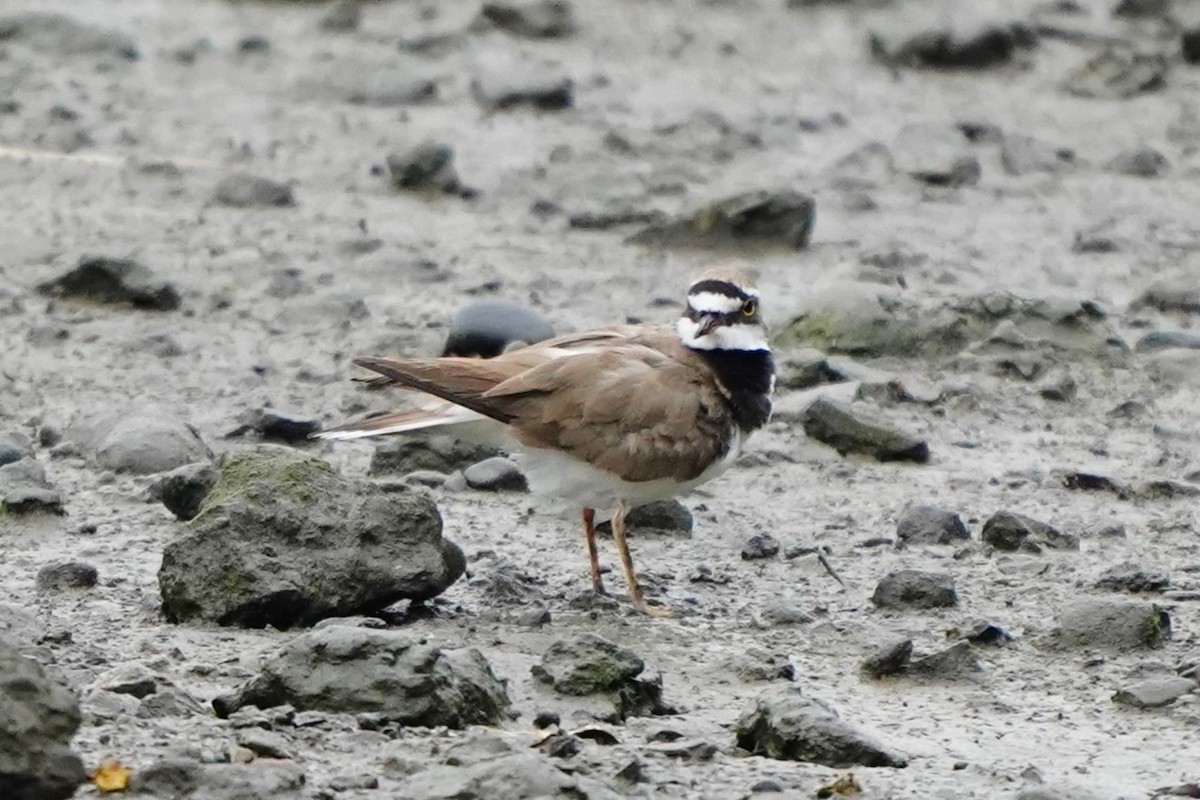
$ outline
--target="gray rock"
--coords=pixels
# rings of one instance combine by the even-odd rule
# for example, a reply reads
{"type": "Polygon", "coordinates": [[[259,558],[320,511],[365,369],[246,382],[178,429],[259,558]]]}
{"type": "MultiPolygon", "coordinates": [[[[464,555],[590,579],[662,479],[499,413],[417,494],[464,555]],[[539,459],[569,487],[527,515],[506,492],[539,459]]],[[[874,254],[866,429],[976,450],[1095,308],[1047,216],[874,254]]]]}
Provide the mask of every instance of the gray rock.
{"type": "Polygon", "coordinates": [[[1069,148],[1055,146],[1028,136],[1010,135],[1004,137],[1000,151],[1001,165],[1008,174],[1018,176],[1041,173],[1060,173],[1072,168],[1077,164],[1074,151],[1069,148]]]}
{"type": "Polygon", "coordinates": [[[776,759],[810,762],[838,768],[860,765],[871,767],[904,767],[907,763],[906,758],[890,750],[866,733],[842,720],[832,707],[818,700],[804,697],[797,688],[781,687],[765,691],[756,701],[754,707],[741,716],[735,727],[737,746],[754,754],[776,759]]]}
{"type": "Polygon", "coordinates": [[[467,304],[455,313],[442,355],[453,356],[490,358],[499,355],[511,346],[522,343],[532,344],[551,338],[554,334],[553,329],[541,316],[528,307],[502,300],[485,300],[467,304]]]}
{"type": "Polygon", "coordinates": [[[462,574],[466,565],[459,547],[441,537],[441,519],[432,501],[421,495],[386,492],[368,483],[344,479],[327,463],[289,448],[265,445],[251,450],[227,453],[217,464],[218,478],[197,517],[165,547],[159,575],[164,615],[172,622],[203,620],[246,627],[310,625],[326,617],[371,613],[402,599],[423,600],[440,594],[462,574]]]}
{"type": "Polygon", "coordinates": [[[540,663],[530,669],[536,680],[549,684],[559,693],[569,695],[583,695],[614,690],[639,675],[644,669],[644,662],[633,652],[595,634],[587,633],[564,640],[557,640],[547,649],[540,663]]]}
{"type": "MultiPolygon", "coordinates": [[[[439,94],[437,82],[427,79],[413,78],[388,72],[363,72],[356,67],[356,71],[348,73],[325,90],[353,105],[381,108],[391,108],[418,105],[436,100],[439,94]]],[[[312,95],[313,85],[306,82],[298,86],[298,93],[312,95]]]]}
{"type": "Polygon", "coordinates": [[[567,0],[526,0],[522,2],[485,2],[480,13],[481,20],[509,33],[530,38],[561,38],[569,36],[576,30],[572,7],[567,0]]]}
{"type": "Polygon", "coordinates": [[[234,173],[221,179],[215,187],[211,201],[217,205],[236,208],[270,208],[291,207],[296,204],[292,189],[289,185],[259,176],[243,173],[234,173]]]}
{"type": "Polygon", "coordinates": [[[24,12],[0,17],[0,41],[22,43],[33,49],[52,55],[71,57],[80,56],[110,56],[122,60],[134,60],[138,58],[138,50],[132,40],[119,33],[91,25],[61,14],[34,12],[24,12]]]}
{"type": "Polygon", "coordinates": [[[630,243],[666,247],[726,248],[738,249],[768,247],[780,247],[797,250],[808,247],[815,223],[816,205],[812,197],[791,189],[773,190],[756,190],[732,196],[702,206],[676,219],[649,226],[627,239],[630,243]]]}
{"type": "Polygon", "coordinates": [[[883,644],[863,660],[860,665],[861,671],[874,679],[901,674],[907,670],[913,651],[913,640],[906,638],[900,638],[883,644]]]}
{"type": "Polygon", "coordinates": [[[775,537],[768,533],[759,533],[749,537],[743,545],[741,551],[741,559],[746,560],[758,560],[772,558],[780,552],[780,543],[775,537]]]}
{"type": "Polygon", "coordinates": [[[207,716],[210,712],[190,694],[181,688],[169,684],[158,687],[155,692],[143,698],[138,705],[137,716],[143,719],[181,718],[199,716],[207,716]]]}
{"type": "Polygon", "coordinates": [[[70,749],[70,741],[82,722],[79,704],[74,694],[64,686],[48,678],[40,665],[22,655],[8,640],[0,639],[0,795],[7,800],[57,800],[71,797],[87,777],[81,761],[70,749]]]}
{"type": "Polygon", "coordinates": [[[35,585],[39,591],[58,591],[74,589],[86,589],[94,587],[98,580],[98,571],[96,567],[88,563],[67,561],[51,564],[42,567],[38,570],[35,581],[35,585]]]}
{"type": "Polygon", "coordinates": [[[1034,45],[1034,33],[1023,23],[983,19],[972,19],[948,25],[941,22],[925,22],[918,16],[910,15],[902,18],[892,17],[890,27],[871,30],[869,42],[873,55],[886,65],[922,69],[959,70],[975,70],[996,67],[1010,62],[1018,52],[1034,45]]]}
{"type": "Polygon", "coordinates": [[[985,620],[981,620],[969,626],[963,637],[970,643],[979,645],[1001,647],[1014,641],[1014,637],[998,624],[985,620]]]}
{"type": "Polygon", "coordinates": [[[513,753],[465,767],[450,765],[425,769],[401,783],[392,796],[397,800],[497,800],[502,797],[517,800],[618,800],[621,796],[583,775],[565,773],[547,756],[530,753],[513,753]]]}
{"type": "Polygon", "coordinates": [[[965,641],[960,641],[940,651],[912,660],[908,670],[909,675],[930,680],[957,680],[971,677],[983,671],[970,644],[965,641]]]}
{"type": "Polygon", "coordinates": [[[513,461],[503,456],[494,456],[469,466],[463,470],[463,475],[468,485],[473,489],[485,491],[527,491],[528,485],[524,475],[513,461]]]}
{"type": "Polygon", "coordinates": [[[819,396],[805,410],[802,417],[803,427],[807,435],[832,447],[842,455],[853,452],[868,455],[880,461],[904,460],[925,463],[930,455],[927,443],[923,440],[865,412],[861,408],[819,396]]]}
{"type": "Polygon", "coordinates": [[[1135,346],[1136,352],[1154,352],[1172,349],[1200,349],[1200,335],[1185,331],[1159,331],[1148,332],[1139,339],[1135,346]]]}
{"type": "Polygon", "coordinates": [[[65,435],[97,466],[103,469],[140,475],[164,472],[196,462],[210,460],[213,454],[201,439],[196,429],[167,410],[159,408],[134,406],[129,408],[95,413],[72,424],[65,435]]]}
{"type": "Polygon", "coordinates": [[[19,461],[0,466],[0,513],[24,514],[40,512],[64,514],[62,494],[47,480],[42,466],[31,459],[24,459],[19,461]]]}
{"type": "Polygon", "coordinates": [[[909,506],[903,511],[897,522],[897,538],[902,542],[910,544],[957,544],[970,539],[969,531],[959,515],[955,512],[932,505],[909,506]]]}
{"type": "Polygon", "coordinates": [[[278,733],[258,728],[251,727],[239,730],[235,740],[239,745],[248,749],[257,756],[276,759],[289,759],[293,757],[292,748],[284,737],[278,733]]]}
{"type": "Polygon", "coordinates": [[[1050,525],[1020,514],[1006,511],[1001,511],[996,513],[985,522],[982,533],[982,541],[998,550],[1010,552],[1021,550],[1026,552],[1039,553],[1044,549],[1079,549],[1079,537],[1063,533],[1050,525]]]}
{"type": "Polygon", "coordinates": [[[32,458],[33,454],[32,447],[27,437],[18,433],[0,434],[0,467],[27,458],[32,458]]]}
{"type": "Polygon", "coordinates": [[[354,713],[367,712],[407,726],[445,726],[458,729],[475,724],[494,725],[506,720],[510,703],[504,683],[496,678],[487,662],[477,649],[443,650],[398,631],[346,627],[333,625],[299,635],[263,664],[262,671],[233,696],[214,699],[214,708],[222,718],[247,705],[267,708],[287,703],[298,709],[354,713]]]}
{"type": "Polygon", "coordinates": [[[1154,604],[1127,600],[1087,599],[1074,600],[1061,610],[1058,619],[1058,642],[1067,647],[1082,647],[1124,651],[1157,647],[1171,638],[1171,620],[1166,612],[1154,604]]]}
{"type": "Polygon", "coordinates": [[[218,763],[206,764],[187,758],[169,758],[154,763],[142,769],[135,770],[130,780],[130,793],[165,798],[189,797],[206,800],[299,800],[302,796],[299,791],[306,785],[306,776],[298,765],[285,761],[259,761],[249,764],[218,763]]]}
{"type": "Polygon", "coordinates": [[[192,520],[199,512],[205,499],[217,480],[218,474],[216,469],[210,461],[202,461],[180,467],[164,474],[152,487],[152,492],[177,519],[184,521],[192,520]]]}
{"type": "Polygon", "coordinates": [[[1170,162],[1158,151],[1149,147],[1141,147],[1135,149],[1124,151],[1116,155],[1107,163],[1106,168],[1113,173],[1134,177],[1147,178],[1160,177],[1168,171],[1170,162]]]}
{"type": "Polygon", "coordinates": [[[390,438],[377,446],[372,456],[368,471],[371,476],[394,475],[406,475],[419,470],[427,470],[443,473],[450,473],[499,454],[495,448],[461,442],[449,436],[435,435],[426,437],[419,436],[390,438]]]}
{"type": "Polygon", "coordinates": [[[1122,562],[1106,569],[1097,580],[1096,587],[1105,590],[1137,593],[1138,592],[1162,592],[1170,586],[1170,578],[1168,574],[1155,570],[1146,568],[1134,562],[1122,562]]]}
{"type": "Polygon", "coordinates": [[[1044,399],[1055,402],[1073,402],[1077,395],[1077,383],[1067,368],[1050,370],[1038,380],[1035,386],[1037,393],[1044,399]]]}
{"type": "Polygon", "coordinates": [[[1110,47],[1091,58],[1069,75],[1064,87],[1067,92],[1080,97],[1102,99],[1125,99],[1161,89],[1165,86],[1168,64],[1166,58],[1159,54],[1140,53],[1128,48],[1110,47]]]}
{"type": "Polygon", "coordinates": [[[134,771],[130,779],[129,792],[139,795],[151,795],[170,798],[190,795],[199,785],[204,767],[200,762],[186,758],[166,758],[134,771]]]}
{"type": "MultiPolygon", "coordinates": [[[[694,526],[694,519],[690,510],[676,499],[669,499],[654,502],[635,508],[626,515],[625,520],[627,532],[632,535],[663,534],[690,536],[694,526]]],[[[601,526],[597,526],[597,530],[611,530],[611,525],[606,523],[601,526]]]]}
{"type": "Polygon", "coordinates": [[[463,188],[454,165],[454,149],[449,145],[426,141],[405,152],[390,154],[385,158],[390,184],[396,190],[419,191],[429,190],[449,194],[462,194],[463,188]]]}
{"type": "Polygon", "coordinates": [[[45,295],[116,305],[128,305],[136,309],[163,311],[176,310],[180,305],[180,297],[174,285],[157,277],[148,267],[131,260],[84,256],[76,267],[57,277],[38,286],[38,290],[45,295]]]}
{"type": "Polygon", "coordinates": [[[340,0],[331,5],[318,23],[320,30],[331,33],[345,33],[357,30],[361,22],[362,14],[362,0],[340,0]]]}
{"type": "Polygon", "coordinates": [[[1185,677],[1174,676],[1151,678],[1122,687],[1114,694],[1112,699],[1116,703],[1142,709],[1158,708],[1171,704],[1181,697],[1196,690],[1200,683],[1185,677]]]}
{"type": "Polygon", "coordinates": [[[314,417],[296,414],[268,407],[249,411],[244,417],[244,428],[234,432],[234,435],[240,434],[245,427],[251,430],[263,441],[272,441],[286,443],[303,443],[322,428],[320,420],[314,417]]]}
{"type": "Polygon", "coordinates": [[[1200,314],[1200,288],[1192,278],[1170,279],[1157,282],[1148,287],[1130,306],[1133,311],[1148,307],[1164,312],[1179,312],[1191,314],[1200,314]]]}
{"type": "Polygon", "coordinates": [[[957,597],[953,577],[947,574],[906,569],[893,572],[887,575],[879,581],[871,598],[873,603],[882,608],[899,608],[928,609],[957,606],[957,597]]]}
{"type": "Polygon", "coordinates": [[[979,182],[981,174],[981,168],[978,158],[970,148],[969,143],[958,128],[946,125],[919,124],[903,127],[892,147],[893,162],[896,170],[920,182],[934,186],[951,187],[971,186],[979,182]]]}
{"type": "Polygon", "coordinates": [[[121,694],[127,694],[139,699],[144,698],[158,691],[160,684],[167,684],[164,677],[143,664],[135,662],[120,664],[97,676],[92,685],[95,689],[121,694]]]}
{"type": "Polygon", "coordinates": [[[574,82],[564,74],[543,69],[539,71],[524,71],[508,72],[501,70],[491,70],[477,77],[472,83],[472,90],[478,102],[490,110],[499,111],[525,106],[544,111],[553,111],[571,108],[574,103],[574,82]]]}

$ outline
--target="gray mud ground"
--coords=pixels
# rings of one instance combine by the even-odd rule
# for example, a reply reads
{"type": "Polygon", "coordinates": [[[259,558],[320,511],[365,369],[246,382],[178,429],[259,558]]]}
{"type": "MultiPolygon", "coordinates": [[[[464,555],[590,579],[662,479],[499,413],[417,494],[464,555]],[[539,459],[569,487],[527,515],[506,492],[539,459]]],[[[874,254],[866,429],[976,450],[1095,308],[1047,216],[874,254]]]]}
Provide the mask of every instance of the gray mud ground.
{"type": "MultiPolygon", "coordinates": [[[[1124,101],[1076,98],[1060,90],[1067,74],[1096,50],[1093,42],[1047,39],[1016,64],[985,72],[893,72],[870,59],[865,32],[874,21],[916,12],[918,2],[875,11],[845,4],[787,10],[781,0],[575,2],[579,34],[540,42],[494,32],[468,33],[444,53],[402,53],[397,41],[465,30],[478,3],[369,3],[358,32],[334,35],[318,28],[327,6],[138,0],[26,3],[2,0],[0,12],[50,8],[126,33],[142,58],[66,57],[0,42],[0,98],[18,102],[0,121],[0,303],[15,310],[0,317],[0,428],[33,432],[44,422],[64,429],[76,414],[152,400],[187,417],[218,452],[241,412],[267,404],[336,421],[388,401],[353,387],[350,355],[435,352],[453,310],[474,295],[529,301],[563,331],[626,319],[669,320],[676,310],[650,301],[678,295],[696,270],[726,255],[624,245],[629,231],[569,231],[565,215],[613,204],[676,211],[744,189],[790,186],[816,196],[819,220],[809,250],[743,255],[761,274],[767,315],[781,325],[812,288],[844,281],[879,287],[863,255],[900,253],[905,286],[886,290],[922,301],[992,290],[1100,302],[1130,346],[1150,327],[1181,328],[1198,318],[1126,311],[1143,289],[1162,277],[1199,275],[1200,67],[1173,64],[1164,89],[1124,101]],[[836,161],[872,140],[891,144],[906,124],[986,123],[1075,151],[1073,169],[1014,176],[1001,169],[995,145],[980,145],[981,181],[955,191],[930,190],[901,175],[849,192],[833,176],[836,161]],[[181,311],[156,313],[48,302],[35,287],[88,254],[137,258],[181,289],[181,311]],[[394,194],[371,167],[427,137],[450,144],[474,200],[394,194]],[[483,111],[469,89],[472,77],[549,63],[576,82],[575,109],[483,111]],[[229,171],[248,171],[292,184],[295,208],[237,210],[210,205],[212,187],[229,171]],[[345,102],[347,84],[434,79],[440,96],[421,105],[376,107],[345,102]],[[1114,175],[1102,166],[1120,150],[1153,145],[1171,164],[1156,180],[1114,175]],[[1099,226],[1119,244],[1115,253],[1073,253],[1074,234],[1099,226]],[[300,292],[282,300],[267,289],[284,269],[299,270],[300,292]],[[246,35],[266,37],[266,52],[238,52],[246,35]],[[141,168],[168,159],[178,176],[141,168]],[[164,336],[183,352],[156,356],[164,336]],[[610,132],[633,144],[614,155],[610,132]],[[533,214],[539,200],[564,211],[533,214]],[[854,210],[865,191],[876,209],[854,210]]],[[[439,492],[447,532],[483,575],[489,550],[540,580],[553,623],[537,630],[517,624],[522,607],[497,607],[464,577],[406,630],[447,646],[477,645],[510,685],[519,712],[508,732],[532,741],[535,711],[571,705],[536,689],[528,670],[551,640],[575,631],[594,630],[640,653],[682,716],[631,720],[613,748],[589,744],[574,766],[629,796],[734,798],[767,777],[806,797],[844,771],[737,755],[729,726],[766,685],[738,679],[733,666],[751,650],[792,660],[798,684],[911,756],[907,769],[855,769],[867,797],[1003,798],[1031,785],[1032,766],[1051,787],[1079,787],[1103,798],[1134,797],[1200,777],[1200,695],[1152,712],[1124,709],[1110,700],[1130,669],[1147,658],[1171,665],[1199,644],[1197,499],[1132,501],[1062,488],[1059,471],[1086,468],[1125,481],[1184,477],[1200,468],[1197,361],[1181,359],[1168,371],[1136,356],[1118,370],[1081,360],[1073,403],[1049,403],[1023,381],[912,360],[890,368],[968,389],[955,403],[892,406],[887,416],[928,439],[933,456],[925,466],[842,458],[782,419],[757,436],[741,467],[684,500],[697,516],[693,538],[644,537],[633,544],[636,562],[679,615],[671,621],[570,608],[588,578],[574,513],[528,513],[526,496],[439,492]],[[1174,639],[1159,651],[1114,655],[1044,646],[1061,604],[1092,589],[1102,569],[1127,559],[1171,573],[1174,639]],[[1080,551],[1026,557],[965,548],[861,546],[873,537],[894,537],[897,514],[918,501],[959,510],[977,542],[982,521],[1001,508],[1049,521],[1083,539],[1080,551]],[[1011,647],[977,652],[985,671],[962,682],[868,682],[857,665],[875,641],[903,633],[927,653],[977,618],[994,619],[1018,638],[1011,647]],[[952,572],[958,584],[959,608],[924,612],[880,612],[868,600],[877,579],[901,565],[952,572]],[[844,589],[810,556],[743,562],[741,543],[757,532],[827,547],[844,589]],[[681,762],[646,753],[646,732],[661,725],[720,746],[712,761],[681,762]],[[758,624],[763,610],[785,600],[814,615],[807,625],[758,624]],[[650,781],[631,787],[611,777],[639,755],[650,781]],[[1129,399],[1148,405],[1141,418],[1115,422],[1106,412],[1129,399]],[[689,582],[703,564],[728,583],[689,582]],[[1125,539],[1094,535],[1113,523],[1125,526],[1125,539]]],[[[157,612],[160,551],[178,523],[144,494],[148,482],[41,453],[37,457],[66,498],[67,517],[0,521],[0,602],[30,611],[42,631],[70,631],[70,641],[37,649],[81,690],[110,665],[136,659],[153,665],[203,702],[234,688],[291,633],[167,625],[157,612]],[[33,586],[38,567],[68,557],[97,565],[101,584],[90,592],[41,594],[33,586]]],[[[458,734],[415,730],[396,743],[337,718],[323,727],[298,729],[289,742],[314,792],[336,774],[383,775],[379,790],[349,790],[343,797],[387,797],[397,781],[381,765],[397,752],[422,764],[458,734]]],[[[224,753],[234,738],[227,724],[207,715],[145,721],[129,715],[83,726],[75,745],[89,766],[114,756],[138,768],[172,752],[224,753]]],[[[365,474],[371,446],[350,443],[323,452],[346,473],[365,474]]],[[[1125,36],[1104,3],[1087,2],[1090,21],[1125,36]]],[[[1031,2],[989,4],[1015,19],[1029,18],[1031,2]]]]}

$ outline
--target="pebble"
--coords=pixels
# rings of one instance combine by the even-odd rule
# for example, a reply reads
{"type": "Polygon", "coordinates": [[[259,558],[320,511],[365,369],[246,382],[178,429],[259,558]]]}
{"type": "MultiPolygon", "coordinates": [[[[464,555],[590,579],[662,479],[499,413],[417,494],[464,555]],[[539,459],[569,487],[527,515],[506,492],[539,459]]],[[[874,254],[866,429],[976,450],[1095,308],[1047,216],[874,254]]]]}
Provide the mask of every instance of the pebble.
{"type": "Polygon", "coordinates": [[[390,154],[385,158],[390,184],[396,190],[422,191],[430,190],[447,194],[462,195],[464,190],[454,166],[455,150],[449,145],[431,141],[426,141],[404,152],[390,154]]]}
{"type": "Polygon", "coordinates": [[[62,494],[47,479],[43,468],[36,461],[28,458],[0,466],[0,510],[15,514],[46,513],[58,515],[65,514],[62,494]]]}
{"type": "Polygon", "coordinates": [[[485,2],[480,13],[480,19],[508,33],[529,38],[565,38],[574,33],[576,28],[572,7],[567,0],[526,0],[522,2],[485,2]]]}
{"type": "Polygon", "coordinates": [[[472,83],[472,90],[478,102],[490,110],[501,111],[526,106],[541,111],[555,111],[571,108],[574,104],[574,83],[569,77],[551,70],[508,72],[501,70],[489,71],[477,77],[472,83]]]}
{"type": "Polygon", "coordinates": [[[935,186],[952,188],[975,185],[980,180],[982,169],[979,161],[963,134],[957,127],[947,125],[916,124],[903,127],[891,149],[895,168],[899,171],[922,183],[935,186]]]}
{"type": "Polygon", "coordinates": [[[581,695],[612,691],[632,680],[644,670],[644,662],[635,653],[609,640],[587,632],[570,638],[557,640],[548,647],[539,664],[532,666],[531,671],[535,679],[549,685],[562,695],[581,695]]]}
{"type": "Polygon", "coordinates": [[[1135,562],[1122,562],[1106,569],[1096,582],[1096,587],[1104,590],[1134,593],[1147,592],[1162,592],[1170,586],[1170,577],[1166,573],[1145,567],[1135,562]]]}
{"type": "Polygon", "coordinates": [[[971,677],[983,671],[970,644],[965,641],[960,641],[947,648],[919,658],[913,659],[908,668],[908,672],[911,676],[940,680],[956,680],[971,677]]]}
{"type": "Polygon", "coordinates": [[[95,566],[82,562],[67,561],[44,566],[39,569],[36,576],[35,584],[39,591],[58,591],[74,589],[86,589],[94,587],[98,580],[98,571],[95,566]]]}
{"type": "Polygon", "coordinates": [[[1110,47],[1092,57],[1069,75],[1064,85],[1066,92],[1080,97],[1102,99],[1125,99],[1161,89],[1165,84],[1168,66],[1165,58],[1161,54],[1141,53],[1126,48],[1110,47]]]}
{"type": "Polygon", "coordinates": [[[340,33],[351,32],[359,28],[362,16],[362,0],[341,0],[333,3],[319,21],[319,28],[324,31],[332,33],[340,33]]]}
{"type": "Polygon", "coordinates": [[[459,309],[455,314],[442,352],[443,356],[492,358],[499,355],[511,347],[532,344],[551,338],[554,334],[552,327],[541,315],[527,306],[503,300],[483,300],[471,303],[459,309]]]}
{"type": "Polygon", "coordinates": [[[462,473],[470,488],[483,491],[528,491],[528,484],[524,475],[513,461],[503,456],[495,456],[466,467],[462,473]]]}
{"type": "Polygon", "coordinates": [[[1014,512],[1001,511],[992,515],[984,524],[982,534],[982,541],[1000,551],[1014,552],[1019,550],[1027,552],[1040,553],[1044,548],[1057,549],[1079,549],[1079,540],[1076,536],[1065,534],[1048,524],[1014,512]]]}
{"type": "Polygon", "coordinates": [[[971,625],[963,637],[972,644],[1000,647],[1004,646],[1014,641],[1014,637],[998,624],[986,620],[982,620],[971,625]]]}
{"type": "Polygon", "coordinates": [[[243,173],[234,173],[221,179],[215,187],[211,200],[218,205],[235,208],[276,208],[291,207],[295,205],[295,199],[292,189],[289,185],[264,177],[243,173]]]}
{"type": "Polygon", "coordinates": [[[185,521],[191,520],[199,513],[204,501],[217,479],[217,471],[210,461],[201,461],[179,467],[164,474],[150,487],[150,496],[157,496],[166,508],[180,520],[185,521]]]}
{"type": "Polygon", "coordinates": [[[1034,32],[1022,23],[967,17],[962,21],[951,24],[929,21],[918,14],[893,19],[890,27],[878,27],[870,32],[870,47],[874,56],[886,65],[922,69],[957,70],[977,70],[997,67],[1010,62],[1020,50],[1031,47],[1035,42],[1034,32]]]}
{"type": "Polygon", "coordinates": [[[179,308],[181,301],[180,295],[172,283],[158,278],[151,269],[134,260],[84,256],[75,268],[47,282],[40,284],[38,288],[41,293],[52,296],[84,300],[105,304],[126,305],[136,309],[156,311],[171,311],[179,308]]]}
{"type": "Polygon", "coordinates": [[[908,544],[957,544],[970,538],[969,532],[959,514],[953,511],[932,505],[911,506],[903,511],[897,522],[897,538],[902,542],[908,544]]]}
{"type": "Polygon", "coordinates": [[[924,440],[864,411],[860,406],[818,397],[803,412],[802,419],[804,430],[807,435],[832,447],[843,456],[851,452],[865,454],[883,462],[903,460],[925,463],[930,459],[929,446],[924,440]]]}
{"type": "Polygon", "coordinates": [[[860,670],[874,679],[901,674],[907,670],[913,651],[913,640],[906,638],[898,638],[884,644],[879,647],[862,661],[860,665],[860,670]]]}
{"type": "Polygon", "coordinates": [[[703,205],[676,218],[654,223],[629,237],[629,243],[662,247],[709,247],[754,248],[766,246],[797,250],[807,247],[812,237],[816,216],[816,203],[814,197],[792,190],[755,190],[731,196],[703,205]]]}
{"type": "Polygon", "coordinates": [[[17,433],[0,434],[0,466],[11,464],[33,455],[32,447],[27,437],[17,433]]]}
{"type": "Polygon", "coordinates": [[[292,759],[291,747],[283,736],[274,732],[255,727],[239,729],[237,736],[237,743],[249,750],[257,756],[279,759],[292,759]]]}
{"type": "Polygon", "coordinates": [[[741,549],[741,559],[746,560],[756,560],[772,558],[780,552],[780,544],[776,538],[770,534],[765,532],[753,535],[746,540],[741,549]]]}
{"type": "Polygon", "coordinates": [[[290,443],[304,442],[321,429],[321,421],[314,417],[296,414],[268,407],[253,412],[253,427],[263,440],[290,443]]]}
{"type": "Polygon", "coordinates": [[[953,578],[948,574],[906,569],[890,573],[879,581],[871,598],[872,602],[881,608],[904,609],[929,609],[956,606],[958,601],[953,578]]]}
{"type": "Polygon", "coordinates": [[[1111,697],[1115,703],[1132,707],[1146,709],[1158,708],[1171,704],[1183,696],[1195,691],[1200,684],[1186,677],[1174,676],[1146,679],[1122,687],[1111,697]]]}
{"type": "Polygon", "coordinates": [[[1148,146],[1120,152],[1107,163],[1106,168],[1113,173],[1132,177],[1147,178],[1154,178],[1163,176],[1169,169],[1169,163],[1163,154],[1148,146]]]}
{"type": "Polygon", "coordinates": [[[1140,338],[1134,348],[1136,352],[1154,352],[1172,349],[1200,349],[1200,335],[1185,331],[1151,331],[1140,338]]]}

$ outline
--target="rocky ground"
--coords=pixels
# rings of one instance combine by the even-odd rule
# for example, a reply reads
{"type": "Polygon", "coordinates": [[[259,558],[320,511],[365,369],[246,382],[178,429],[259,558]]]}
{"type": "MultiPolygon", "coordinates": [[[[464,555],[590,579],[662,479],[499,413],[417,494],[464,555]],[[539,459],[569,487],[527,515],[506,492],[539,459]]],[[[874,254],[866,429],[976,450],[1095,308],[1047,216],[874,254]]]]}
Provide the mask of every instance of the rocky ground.
{"type": "Polygon", "coordinates": [[[1200,14],[1181,0],[973,3],[735,0],[533,4],[398,1],[362,4],[10,0],[0,6],[0,353],[0,729],[0,795],[59,798],[108,758],[133,768],[132,788],[149,795],[215,798],[800,797],[1127,798],[1196,791],[1199,639],[1200,322],[1200,14]],[[574,512],[537,506],[496,463],[458,474],[489,454],[434,443],[404,447],[308,444],[307,432],[398,400],[353,384],[352,355],[438,352],[455,308],[489,297],[528,303],[562,332],[627,319],[670,321],[689,278],[706,264],[733,259],[757,269],[783,367],[776,416],[733,472],[690,496],[632,537],[649,593],[677,613],[664,621],[591,596],[574,512]]]}

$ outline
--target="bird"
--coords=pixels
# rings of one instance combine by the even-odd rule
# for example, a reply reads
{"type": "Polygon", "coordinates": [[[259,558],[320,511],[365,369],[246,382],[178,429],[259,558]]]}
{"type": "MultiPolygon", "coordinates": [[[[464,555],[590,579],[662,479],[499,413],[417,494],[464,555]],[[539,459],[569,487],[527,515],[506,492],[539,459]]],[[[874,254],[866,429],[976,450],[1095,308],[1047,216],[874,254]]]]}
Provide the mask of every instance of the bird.
{"type": "Polygon", "coordinates": [[[434,429],[471,441],[493,443],[510,452],[526,476],[531,492],[566,500],[580,510],[593,590],[605,594],[595,535],[596,525],[609,520],[634,609],[647,615],[670,616],[670,609],[647,604],[636,575],[625,532],[625,514],[640,505],[679,495],[724,473],[737,459],[749,435],[769,422],[775,381],[775,367],[762,316],[759,293],[745,271],[717,267],[703,273],[687,287],[682,314],[673,325],[648,323],[618,325],[558,336],[486,359],[455,357],[358,357],[352,362],[377,374],[371,381],[413,390],[425,396],[415,407],[333,427],[313,435],[327,440],[350,440],[434,429]]]}

